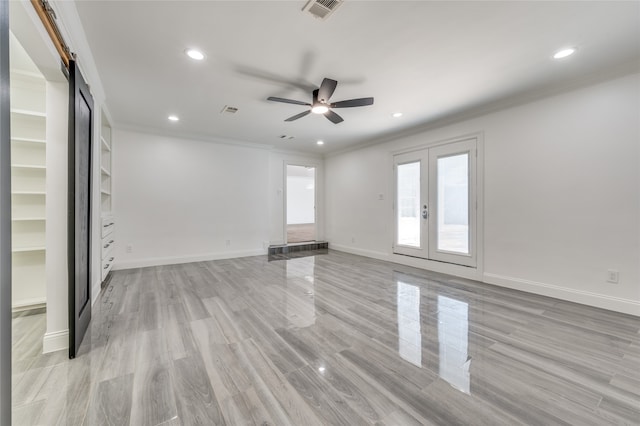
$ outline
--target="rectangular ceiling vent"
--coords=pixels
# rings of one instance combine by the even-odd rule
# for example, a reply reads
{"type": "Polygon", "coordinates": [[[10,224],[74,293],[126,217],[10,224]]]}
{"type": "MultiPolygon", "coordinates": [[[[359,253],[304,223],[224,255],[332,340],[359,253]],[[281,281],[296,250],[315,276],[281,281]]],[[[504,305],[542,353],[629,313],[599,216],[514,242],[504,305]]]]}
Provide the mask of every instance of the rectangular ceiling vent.
{"type": "Polygon", "coordinates": [[[308,12],[313,16],[318,19],[326,20],[343,2],[343,0],[310,0],[303,9],[304,12],[308,12]]]}
{"type": "Polygon", "coordinates": [[[231,114],[235,114],[238,110],[238,108],[226,105],[225,105],[221,112],[222,113],[231,114]]]}

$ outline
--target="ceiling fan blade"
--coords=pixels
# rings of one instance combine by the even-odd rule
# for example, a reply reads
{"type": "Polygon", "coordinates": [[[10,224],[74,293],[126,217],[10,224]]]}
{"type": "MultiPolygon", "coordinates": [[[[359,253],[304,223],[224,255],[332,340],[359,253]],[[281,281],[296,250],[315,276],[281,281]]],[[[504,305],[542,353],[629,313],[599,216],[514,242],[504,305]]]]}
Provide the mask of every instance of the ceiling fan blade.
{"type": "Polygon", "coordinates": [[[318,97],[319,89],[315,89],[313,92],[313,101],[312,105],[316,105],[318,102],[318,97]]]}
{"type": "Polygon", "coordinates": [[[303,112],[288,118],[285,120],[283,121],[290,122],[296,120],[305,116],[311,113],[311,111],[309,110],[303,112]]]}
{"type": "Polygon", "coordinates": [[[318,99],[326,103],[334,92],[338,83],[334,80],[326,78],[324,78],[319,90],[318,99]]]}
{"type": "Polygon", "coordinates": [[[330,105],[331,108],[336,108],[357,107],[371,105],[375,102],[373,97],[369,97],[367,98],[361,98],[342,101],[337,102],[330,105]]]}
{"type": "Polygon", "coordinates": [[[294,100],[287,99],[276,97],[268,97],[267,100],[272,101],[286,103],[299,105],[310,106],[310,104],[305,102],[294,100]]]}
{"type": "Polygon", "coordinates": [[[325,117],[331,121],[335,124],[337,124],[343,121],[344,121],[343,118],[336,113],[330,110],[328,110],[325,114],[324,112],[325,117]]]}

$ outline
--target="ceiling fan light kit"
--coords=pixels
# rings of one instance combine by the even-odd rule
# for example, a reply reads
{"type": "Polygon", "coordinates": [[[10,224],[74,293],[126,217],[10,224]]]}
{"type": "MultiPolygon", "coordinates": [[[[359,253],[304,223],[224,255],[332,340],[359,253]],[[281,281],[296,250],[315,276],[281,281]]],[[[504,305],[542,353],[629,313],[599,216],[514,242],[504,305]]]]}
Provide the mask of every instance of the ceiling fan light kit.
{"type": "Polygon", "coordinates": [[[373,97],[362,98],[346,100],[333,103],[329,103],[329,99],[333,94],[338,84],[336,80],[324,78],[320,88],[313,91],[312,96],[312,103],[308,103],[300,101],[276,97],[270,97],[266,100],[277,102],[286,103],[311,107],[311,109],[285,119],[288,122],[296,120],[305,116],[312,112],[316,114],[322,114],[335,125],[345,120],[339,115],[331,110],[334,108],[341,108],[356,107],[372,105],[375,102],[373,97]]]}

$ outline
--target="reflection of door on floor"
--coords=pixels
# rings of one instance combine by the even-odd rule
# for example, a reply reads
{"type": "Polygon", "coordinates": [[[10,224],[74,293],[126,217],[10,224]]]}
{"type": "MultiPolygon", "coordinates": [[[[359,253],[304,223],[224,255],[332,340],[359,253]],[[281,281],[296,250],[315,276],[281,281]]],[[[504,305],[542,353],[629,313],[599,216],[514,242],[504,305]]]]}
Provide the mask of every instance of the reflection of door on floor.
{"type": "Polygon", "coordinates": [[[287,235],[287,243],[292,243],[314,241],[316,232],[315,201],[315,167],[291,165],[287,165],[286,169],[287,173],[286,180],[286,213],[287,235]]]}

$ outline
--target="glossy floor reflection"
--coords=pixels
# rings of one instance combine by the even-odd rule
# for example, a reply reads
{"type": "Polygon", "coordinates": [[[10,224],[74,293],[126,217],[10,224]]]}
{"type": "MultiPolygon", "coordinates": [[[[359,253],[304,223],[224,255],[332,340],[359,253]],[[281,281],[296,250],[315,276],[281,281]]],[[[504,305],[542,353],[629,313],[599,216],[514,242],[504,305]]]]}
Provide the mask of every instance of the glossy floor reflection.
{"type": "Polygon", "coordinates": [[[453,425],[574,424],[578,425],[637,424],[640,417],[640,319],[624,315],[329,250],[328,254],[269,262],[266,256],[140,269],[116,272],[95,306],[93,321],[78,358],[68,362],[64,352],[39,356],[37,333],[44,332],[42,319],[26,317],[14,341],[13,388],[14,424],[159,425],[265,424],[280,425],[434,424],[453,425]]]}

